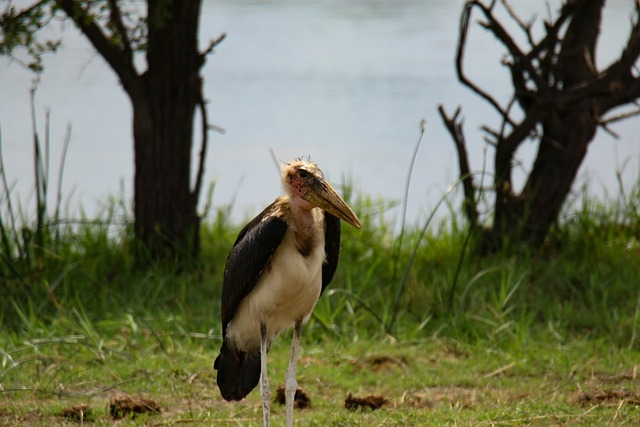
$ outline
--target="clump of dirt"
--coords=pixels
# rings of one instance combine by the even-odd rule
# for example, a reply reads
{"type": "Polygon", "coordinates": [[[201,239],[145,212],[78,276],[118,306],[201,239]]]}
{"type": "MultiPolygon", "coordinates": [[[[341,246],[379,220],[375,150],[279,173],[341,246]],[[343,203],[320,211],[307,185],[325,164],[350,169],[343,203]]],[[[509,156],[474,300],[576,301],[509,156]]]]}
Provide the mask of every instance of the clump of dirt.
{"type": "Polygon", "coordinates": [[[368,409],[375,410],[380,408],[389,402],[388,400],[382,396],[378,395],[371,395],[364,397],[354,397],[350,392],[345,400],[345,408],[352,411],[359,409],[363,410],[368,409]]]}
{"type": "Polygon", "coordinates": [[[617,405],[621,402],[631,405],[640,405],[640,394],[626,390],[617,390],[599,389],[589,392],[587,392],[582,390],[577,392],[573,400],[577,403],[584,406],[597,405],[617,405]]]}
{"type": "Polygon", "coordinates": [[[93,412],[89,406],[85,404],[80,404],[72,406],[62,409],[58,414],[59,417],[78,422],[82,423],[85,422],[89,422],[93,421],[94,417],[93,412]]]}
{"type": "Polygon", "coordinates": [[[159,403],[153,399],[142,396],[131,396],[124,394],[119,394],[111,397],[109,404],[109,413],[113,419],[120,419],[126,417],[134,417],[138,414],[149,413],[160,413],[161,409],[159,403]]]}
{"type": "MultiPolygon", "coordinates": [[[[303,409],[307,409],[311,407],[311,400],[308,394],[300,388],[297,388],[294,397],[294,408],[303,409]]],[[[285,390],[283,386],[281,386],[277,389],[276,396],[274,402],[278,403],[285,406],[286,402],[285,390]]]]}

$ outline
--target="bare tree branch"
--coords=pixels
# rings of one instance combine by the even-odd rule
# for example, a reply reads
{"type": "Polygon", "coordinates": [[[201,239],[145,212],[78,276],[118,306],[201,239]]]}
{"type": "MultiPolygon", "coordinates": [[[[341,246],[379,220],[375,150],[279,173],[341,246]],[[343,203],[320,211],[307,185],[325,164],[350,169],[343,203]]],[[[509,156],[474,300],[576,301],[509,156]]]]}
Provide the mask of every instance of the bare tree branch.
{"type": "Polygon", "coordinates": [[[452,116],[448,117],[444,111],[444,107],[440,104],[438,108],[439,113],[443,121],[454,141],[457,150],[459,163],[460,174],[460,178],[462,182],[465,199],[464,207],[467,218],[470,222],[472,228],[478,228],[479,225],[478,220],[479,216],[475,196],[475,187],[469,165],[464,134],[462,128],[463,120],[458,118],[461,111],[459,106],[452,116]]]}
{"type": "Polygon", "coordinates": [[[526,71],[529,77],[535,84],[538,91],[542,92],[546,89],[546,84],[532,64],[521,50],[507,31],[494,16],[492,10],[483,5],[480,1],[474,1],[469,4],[479,7],[488,21],[485,23],[481,23],[481,25],[492,32],[502,43],[506,47],[514,61],[516,63],[521,67],[526,71]]]}
{"type": "Polygon", "coordinates": [[[132,60],[124,51],[120,49],[110,41],[92,17],[79,4],[79,2],[72,0],[56,0],[58,5],[76,25],[89,40],[94,47],[116,73],[128,92],[134,83],[137,76],[132,60]]]}
{"type": "Polygon", "coordinates": [[[127,30],[122,19],[121,11],[118,5],[118,0],[108,0],[109,5],[110,9],[110,19],[114,26],[120,39],[120,43],[125,54],[126,54],[130,61],[133,61],[133,56],[131,44],[127,30]]]}
{"type": "Polygon", "coordinates": [[[515,12],[507,0],[502,0],[501,2],[503,6],[507,11],[510,16],[518,25],[525,34],[531,46],[536,46],[531,32],[532,23],[526,24],[521,19],[515,12]]]}
{"type": "Polygon", "coordinates": [[[468,33],[469,23],[472,7],[475,2],[471,2],[466,4],[461,17],[460,31],[456,57],[456,69],[458,78],[460,82],[470,88],[474,92],[491,104],[501,115],[506,120],[510,123],[512,122],[506,113],[496,100],[489,94],[468,79],[464,73],[463,61],[468,33]]]}
{"type": "Polygon", "coordinates": [[[599,124],[604,126],[608,125],[630,118],[635,117],[640,115],[640,109],[628,112],[619,114],[603,119],[599,122],[599,124]]]}
{"type": "Polygon", "coordinates": [[[506,183],[509,189],[512,187],[512,161],[517,148],[535,128],[537,124],[543,120],[546,108],[536,104],[532,109],[529,110],[524,120],[516,126],[513,130],[507,137],[500,140],[497,146],[495,158],[495,177],[497,189],[503,188],[506,183]]]}

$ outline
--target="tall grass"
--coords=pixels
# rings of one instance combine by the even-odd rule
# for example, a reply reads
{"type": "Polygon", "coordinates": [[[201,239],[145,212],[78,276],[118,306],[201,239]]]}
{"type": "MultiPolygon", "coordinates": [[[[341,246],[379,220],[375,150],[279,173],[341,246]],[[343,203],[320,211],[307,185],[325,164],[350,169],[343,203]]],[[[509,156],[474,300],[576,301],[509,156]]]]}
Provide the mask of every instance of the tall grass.
{"type": "MultiPolygon", "coordinates": [[[[403,213],[400,235],[395,230],[398,202],[358,195],[347,181],[342,192],[365,226],[360,230],[344,226],[340,265],[332,284],[320,300],[303,336],[307,341],[328,338],[352,342],[363,338],[389,336],[399,340],[420,340],[435,337],[448,337],[473,342],[491,342],[497,345],[526,345],[541,337],[562,342],[577,334],[604,338],[619,346],[639,348],[640,308],[640,179],[631,189],[621,189],[619,197],[601,202],[588,196],[585,188],[582,204],[564,213],[543,251],[520,248],[517,253],[507,252],[481,257],[469,249],[473,244],[463,220],[450,201],[457,185],[446,191],[430,216],[420,224],[406,224],[403,213]],[[446,208],[448,220],[434,221],[435,209],[446,208]]],[[[34,120],[34,188],[36,202],[30,218],[11,198],[11,186],[2,167],[3,194],[0,203],[3,214],[0,224],[2,255],[0,262],[0,328],[4,331],[1,339],[17,339],[21,336],[80,336],[98,346],[103,335],[112,336],[124,324],[127,328],[147,331],[160,348],[166,345],[162,337],[167,334],[203,338],[212,346],[220,338],[219,299],[225,260],[241,224],[232,224],[227,208],[211,212],[201,225],[202,261],[199,270],[181,274],[159,265],[141,271],[134,266],[129,255],[133,239],[128,205],[118,197],[107,201],[104,215],[90,220],[64,221],[59,218],[61,177],[58,181],[57,206],[51,211],[47,204],[50,183],[48,131],[41,146],[34,120]]],[[[57,176],[62,177],[64,156],[57,176]]]]}
{"type": "MultiPolygon", "coordinates": [[[[490,340],[499,344],[528,343],[541,336],[562,340],[577,335],[605,337],[620,346],[638,347],[640,292],[640,267],[637,261],[640,250],[638,183],[624,197],[604,203],[591,198],[586,191],[582,195],[583,204],[576,210],[565,213],[543,250],[524,248],[483,257],[466,250],[469,235],[457,220],[438,225],[420,224],[405,230],[405,242],[398,258],[389,256],[396,248],[394,236],[382,213],[386,212],[384,202],[361,199],[355,203],[369,226],[360,231],[344,229],[342,264],[333,286],[349,292],[334,292],[319,303],[313,319],[322,318],[320,330],[339,331],[342,336],[357,339],[364,331],[406,337],[445,336],[474,341],[490,340]],[[405,267],[405,277],[399,284],[392,272],[405,267]],[[327,325],[327,319],[333,319],[335,323],[327,325]],[[342,310],[343,317],[335,313],[342,310]]],[[[456,219],[456,212],[450,211],[450,216],[456,219]]]]}
{"type": "MultiPolygon", "coordinates": [[[[358,231],[344,226],[341,261],[333,282],[318,304],[303,337],[313,340],[323,337],[351,341],[378,335],[392,335],[398,339],[419,339],[442,336],[471,341],[489,340],[499,344],[526,343],[542,335],[561,341],[577,334],[609,338],[617,345],[637,347],[640,316],[640,266],[637,261],[640,247],[636,222],[612,215],[620,211],[591,201],[583,206],[585,210],[566,215],[554,232],[543,254],[523,249],[517,254],[501,253],[486,257],[475,256],[470,250],[460,263],[467,236],[466,230],[445,223],[426,228],[422,224],[406,228],[403,245],[397,257],[390,256],[398,247],[390,216],[395,203],[359,196],[351,201],[366,227],[358,231]],[[395,270],[404,271],[401,286],[395,270]]],[[[169,330],[175,333],[202,333],[214,338],[219,334],[219,300],[224,263],[239,227],[231,224],[225,213],[219,212],[202,226],[203,260],[201,270],[192,273],[178,274],[158,266],[144,271],[136,270],[128,257],[127,242],[131,239],[129,227],[114,236],[107,225],[114,214],[114,207],[108,217],[78,226],[61,229],[54,242],[42,251],[41,264],[14,264],[20,275],[3,275],[0,324],[3,329],[32,334],[36,329],[46,331],[46,325],[83,321],[99,325],[107,319],[122,319],[129,316],[152,330],[169,330]]]]}
{"type": "Polygon", "coordinates": [[[71,125],[67,126],[57,177],[57,190],[55,197],[56,204],[52,212],[49,205],[49,194],[51,190],[50,127],[50,110],[45,112],[44,139],[39,134],[35,100],[37,85],[37,80],[30,91],[33,157],[33,191],[35,204],[32,209],[23,206],[18,199],[16,204],[13,199],[13,185],[9,184],[4,160],[2,154],[2,136],[0,131],[0,179],[3,191],[0,197],[0,238],[2,245],[0,264],[0,272],[3,276],[8,275],[21,278],[19,267],[35,268],[45,255],[46,250],[56,243],[54,235],[56,226],[60,221],[60,207],[62,200],[62,180],[65,160],[71,137],[71,125]],[[33,218],[28,214],[33,212],[33,218]]]}

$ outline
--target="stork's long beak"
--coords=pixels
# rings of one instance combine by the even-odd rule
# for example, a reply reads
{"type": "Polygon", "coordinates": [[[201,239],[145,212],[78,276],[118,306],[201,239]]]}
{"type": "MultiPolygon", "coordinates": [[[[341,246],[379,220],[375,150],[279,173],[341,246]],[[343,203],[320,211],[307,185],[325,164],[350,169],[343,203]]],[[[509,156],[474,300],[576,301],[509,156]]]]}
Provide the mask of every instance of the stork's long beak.
{"type": "Polygon", "coordinates": [[[361,229],[361,223],[354,212],[350,208],[327,181],[316,177],[312,182],[303,198],[320,208],[345,221],[355,227],[361,229]]]}

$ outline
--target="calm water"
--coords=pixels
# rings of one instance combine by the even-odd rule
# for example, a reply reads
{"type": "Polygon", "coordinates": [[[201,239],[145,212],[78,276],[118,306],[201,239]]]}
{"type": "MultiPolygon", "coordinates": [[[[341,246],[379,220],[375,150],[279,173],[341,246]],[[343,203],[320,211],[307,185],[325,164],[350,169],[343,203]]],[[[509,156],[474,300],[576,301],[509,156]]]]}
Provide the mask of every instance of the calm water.
{"type": "MultiPolygon", "coordinates": [[[[310,154],[333,183],[340,184],[346,176],[360,193],[400,200],[412,151],[419,135],[419,120],[427,119],[426,134],[417,157],[410,192],[409,221],[417,221],[427,215],[441,194],[457,178],[457,160],[451,140],[438,117],[436,106],[442,102],[450,113],[460,104],[466,119],[465,127],[473,169],[481,170],[485,149],[479,129],[481,124],[498,125],[496,114],[457,83],[453,63],[462,0],[349,0],[310,1],[278,0],[264,1],[206,0],[201,21],[201,46],[225,31],[229,35],[204,66],[205,95],[210,101],[210,122],[226,130],[225,135],[211,133],[206,176],[207,181],[215,181],[214,206],[223,206],[235,201],[233,216],[238,221],[254,214],[280,193],[279,179],[268,149],[272,149],[281,161],[310,154]]],[[[72,123],[73,130],[64,176],[63,196],[69,201],[69,216],[78,216],[80,206],[92,216],[109,195],[122,193],[131,198],[133,159],[129,102],[112,72],[70,25],[63,31],[65,49],[47,58],[36,100],[40,130],[44,128],[44,110],[51,109],[52,171],[56,171],[67,123],[72,123]]],[[[33,75],[3,57],[0,61],[0,121],[4,161],[9,179],[16,182],[15,191],[25,201],[32,185],[32,154],[29,91],[33,75]]],[[[640,153],[640,120],[636,119],[614,126],[621,139],[617,141],[600,131],[583,166],[579,186],[588,176],[596,193],[618,193],[614,169],[622,168],[625,185],[630,186],[637,178],[640,153]]],[[[475,26],[468,50],[466,70],[505,103],[509,92],[507,72],[498,64],[501,54],[492,38],[475,26]]],[[[603,66],[619,52],[629,27],[630,0],[616,0],[608,6],[598,60],[603,66]]],[[[527,166],[535,147],[525,146],[517,153],[527,166]]],[[[524,17],[533,12],[531,2],[518,2],[524,17]]],[[[389,213],[390,218],[399,215],[398,209],[389,213]]],[[[487,151],[490,166],[492,150],[487,151]]]]}

